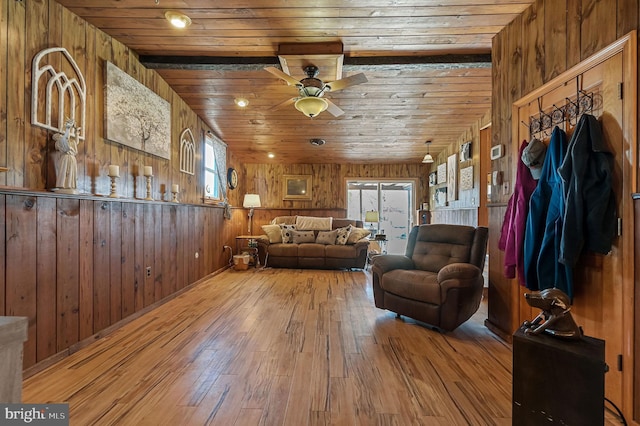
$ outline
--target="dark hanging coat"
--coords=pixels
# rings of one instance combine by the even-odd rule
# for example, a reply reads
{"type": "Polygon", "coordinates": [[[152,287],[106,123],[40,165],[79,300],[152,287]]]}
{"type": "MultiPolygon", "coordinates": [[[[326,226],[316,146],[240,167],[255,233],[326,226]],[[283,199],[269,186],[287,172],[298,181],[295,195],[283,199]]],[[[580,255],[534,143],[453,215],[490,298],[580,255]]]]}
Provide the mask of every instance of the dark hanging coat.
{"type": "Polygon", "coordinates": [[[531,197],[529,212],[525,234],[524,253],[525,279],[527,288],[534,290],[541,290],[549,288],[559,288],[572,298],[573,292],[573,279],[572,268],[559,262],[561,240],[565,206],[563,183],[557,170],[564,159],[567,147],[566,136],[565,132],[556,126],[553,130],[542,169],[542,173],[537,186],[531,197]]]}
{"type": "Polygon", "coordinates": [[[504,260],[504,274],[506,278],[515,278],[517,270],[517,275],[520,285],[525,286],[525,280],[523,250],[526,224],[529,207],[529,203],[531,195],[536,188],[537,182],[533,178],[529,169],[521,160],[523,151],[528,145],[528,141],[523,141],[520,148],[519,153],[514,192],[509,200],[502,227],[500,238],[498,242],[498,249],[505,251],[504,260]]]}
{"type": "Polygon", "coordinates": [[[616,202],[612,187],[613,177],[613,155],[609,150],[604,140],[600,124],[594,116],[585,114],[579,120],[569,144],[567,154],[559,169],[559,173],[562,178],[566,204],[566,209],[561,242],[559,260],[566,265],[575,266],[583,249],[607,255],[610,250],[616,233],[616,202]]]}

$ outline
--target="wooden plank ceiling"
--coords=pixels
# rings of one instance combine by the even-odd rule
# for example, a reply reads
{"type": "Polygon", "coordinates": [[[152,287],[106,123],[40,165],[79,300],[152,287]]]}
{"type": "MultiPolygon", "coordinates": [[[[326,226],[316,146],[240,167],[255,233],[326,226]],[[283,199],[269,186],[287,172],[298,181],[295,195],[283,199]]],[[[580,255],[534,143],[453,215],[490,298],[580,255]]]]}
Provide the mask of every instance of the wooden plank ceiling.
{"type": "MultiPolygon", "coordinates": [[[[249,163],[419,163],[426,152],[425,140],[432,140],[430,151],[434,155],[455,140],[491,108],[491,71],[490,54],[492,37],[530,5],[534,0],[459,0],[448,2],[437,0],[306,1],[274,0],[236,0],[229,2],[204,0],[56,0],[61,4],[137,52],[143,63],[156,70],[229,147],[239,161],[249,163]],[[325,96],[346,113],[335,118],[327,111],[310,120],[290,104],[278,109],[271,108],[298,95],[297,89],[262,68],[269,66],[279,67],[278,53],[281,45],[310,43],[309,54],[320,52],[327,46],[342,45],[343,54],[338,60],[343,78],[363,72],[368,81],[325,96]],[[163,15],[169,10],[182,12],[191,18],[193,24],[182,30],[172,28],[163,15]],[[233,101],[238,97],[248,98],[249,106],[241,110],[233,101]],[[326,144],[318,147],[308,143],[311,138],[325,139],[326,144]],[[272,160],[267,158],[268,152],[276,155],[272,160]]],[[[326,82],[333,80],[330,70],[320,67],[318,78],[326,82]]],[[[304,78],[303,70],[289,67],[289,71],[297,79],[304,78]]]]}

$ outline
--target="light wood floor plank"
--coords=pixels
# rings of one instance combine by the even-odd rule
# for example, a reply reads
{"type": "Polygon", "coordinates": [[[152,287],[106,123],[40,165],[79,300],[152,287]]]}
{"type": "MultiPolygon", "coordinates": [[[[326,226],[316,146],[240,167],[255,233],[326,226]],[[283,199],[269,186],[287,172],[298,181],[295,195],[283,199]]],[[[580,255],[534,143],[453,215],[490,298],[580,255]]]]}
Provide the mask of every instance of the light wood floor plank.
{"type": "Polygon", "coordinates": [[[69,402],[71,424],[78,425],[319,425],[505,425],[511,422],[511,347],[485,329],[486,306],[454,332],[443,334],[417,322],[374,307],[369,272],[268,269],[225,272],[207,280],[165,304],[73,354],[53,366],[25,380],[23,387],[23,400],[30,403],[69,402]]]}

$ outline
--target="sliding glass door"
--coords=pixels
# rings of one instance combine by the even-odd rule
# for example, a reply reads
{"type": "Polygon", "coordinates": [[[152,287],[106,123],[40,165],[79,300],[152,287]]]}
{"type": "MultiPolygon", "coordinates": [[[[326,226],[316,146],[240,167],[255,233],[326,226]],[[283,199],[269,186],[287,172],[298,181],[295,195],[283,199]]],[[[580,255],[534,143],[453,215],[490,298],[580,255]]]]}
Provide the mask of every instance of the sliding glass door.
{"type": "MultiPolygon", "coordinates": [[[[387,240],[386,247],[388,253],[397,254],[404,254],[407,236],[414,222],[413,217],[414,207],[414,182],[405,180],[351,180],[346,182],[348,198],[347,203],[348,217],[362,220],[366,228],[372,230],[373,235],[384,234],[387,240]],[[378,221],[366,222],[366,212],[377,212],[378,221]]],[[[376,215],[374,214],[368,217],[375,219],[376,215]]]]}

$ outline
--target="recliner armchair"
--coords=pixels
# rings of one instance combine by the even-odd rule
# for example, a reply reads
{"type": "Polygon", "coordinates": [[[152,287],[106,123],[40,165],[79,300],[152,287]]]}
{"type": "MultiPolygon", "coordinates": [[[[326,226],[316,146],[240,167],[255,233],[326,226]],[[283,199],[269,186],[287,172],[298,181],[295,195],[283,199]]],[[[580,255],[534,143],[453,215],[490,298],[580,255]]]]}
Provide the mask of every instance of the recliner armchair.
{"type": "Polygon", "coordinates": [[[372,263],[374,300],[376,307],[410,317],[446,331],[452,331],[467,320],[478,310],[482,297],[484,283],[483,272],[487,247],[488,231],[486,227],[475,227],[459,225],[433,224],[415,226],[409,234],[405,255],[381,255],[374,258],[372,263]]]}

